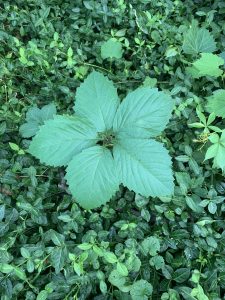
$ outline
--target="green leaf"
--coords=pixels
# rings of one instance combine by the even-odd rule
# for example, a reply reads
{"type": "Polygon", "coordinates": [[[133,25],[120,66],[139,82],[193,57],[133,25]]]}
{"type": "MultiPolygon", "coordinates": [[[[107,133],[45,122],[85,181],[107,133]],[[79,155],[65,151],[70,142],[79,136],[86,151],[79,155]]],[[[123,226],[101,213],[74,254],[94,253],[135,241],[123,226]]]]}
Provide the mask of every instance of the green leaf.
{"type": "Polygon", "coordinates": [[[215,115],[220,117],[225,118],[225,90],[221,89],[214,91],[212,96],[207,97],[208,102],[207,105],[208,112],[215,113],[215,115]]]}
{"type": "Polygon", "coordinates": [[[48,292],[46,290],[42,290],[37,296],[36,300],[46,300],[48,297],[48,292]]]}
{"type": "Polygon", "coordinates": [[[190,269],[188,268],[179,268],[181,269],[177,269],[173,274],[173,280],[179,283],[181,283],[187,281],[190,276],[190,269]]]}
{"type": "Polygon", "coordinates": [[[193,193],[192,197],[187,196],[185,197],[186,203],[191,210],[197,213],[201,213],[203,212],[203,208],[200,206],[200,202],[201,202],[200,198],[194,194],[193,193]]]}
{"type": "Polygon", "coordinates": [[[216,55],[209,53],[202,53],[201,56],[202,57],[193,63],[194,68],[198,70],[198,77],[207,76],[217,77],[221,75],[222,75],[223,71],[219,69],[219,65],[220,66],[224,64],[224,60],[220,57],[216,55]]]}
{"type": "Polygon", "coordinates": [[[117,262],[118,260],[116,256],[113,252],[109,252],[107,251],[105,252],[103,257],[104,257],[106,261],[112,264],[117,262]]]}
{"type": "Polygon", "coordinates": [[[55,269],[56,274],[57,274],[61,271],[64,266],[67,255],[67,252],[65,247],[55,247],[55,248],[51,250],[50,259],[52,264],[55,269]]]}
{"type": "Polygon", "coordinates": [[[72,193],[75,198],[80,204],[83,208],[88,209],[95,208],[105,203],[110,200],[110,199],[119,188],[119,184],[118,180],[116,176],[115,164],[111,154],[110,150],[100,146],[95,146],[88,149],[84,150],[79,154],[75,156],[68,166],[66,178],[72,193]]]}
{"type": "Polygon", "coordinates": [[[88,250],[92,248],[92,244],[87,243],[83,243],[77,246],[77,247],[82,250],[88,250]]]}
{"type": "Polygon", "coordinates": [[[156,256],[158,251],[160,250],[160,242],[158,238],[153,236],[152,236],[144,239],[141,244],[141,247],[144,255],[150,254],[152,256],[156,256]]]}
{"type": "Polygon", "coordinates": [[[14,267],[6,263],[0,263],[0,272],[5,273],[3,274],[8,274],[12,272],[14,269],[14,267]]]}
{"type": "Polygon", "coordinates": [[[168,196],[173,194],[174,187],[171,166],[171,160],[166,149],[164,148],[162,144],[153,140],[141,139],[128,139],[118,139],[114,147],[113,152],[117,171],[121,182],[130,189],[146,197],[153,196],[151,197],[168,196]]]}
{"type": "Polygon", "coordinates": [[[29,138],[35,135],[37,132],[39,128],[39,125],[37,123],[33,122],[29,122],[29,123],[22,124],[19,129],[19,131],[22,137],[27,138],[29,138]]]}
{"type": "Polygon", "coordinates": [[[153,288],[151,284],[145,280],[141,279],[141,280],[136,281],[132,286],[130,291],[131,297],[134,300],[148,300],[150,295],[152,294],[153,290],[153,288]]]}
{"type": "Polygon", "coordinates": [[[164,267],[165,263],[163,257],[159,255],[155,255],[157,256],[152,257],[149,262],[150,264],[151,265],[155,267],[156,269],[157,270],[158,270],[164,267]]]}
{"type": "Polygon", "coordinates": [[[171,97],[159,91],[155,88],[152,89],[147,87],[143,87],[136,90],[128,94],[119,107],[117,112],[115,118],[113,126],[115,132],[123,132],[127,136],[139,138],[153,137],[158,135],[164,129],[170,118],[174,103],[171,97]]]}
{"type": "Polygon", "coordinates": [[[74,108],[77,114],[89,119],[95,127],[98,132],[103,132],[107,130],[111,129],[113,121],[117,108],[119,104],[119,100],[116,89],[113,85],[113,83],[100,73],[94,71],[89,75],[77,90],[76,95],[76,100],[74,108]]]}
{"type": "Polygon", "coordinates": [[[17,144],[9,142],[9,145],[11,149],[15,151],[19,151],[20,148],[19,147],[17,144]]]}
{"type": "Polygon", "coordinates": [[[122,262],[117,262],[117,271],[123,276],[128,276],[128,270],[125,264],[121,263],[122,262]]]}
{"type": "Polygon", "coordinates": [[[15,275],[20,279],[25,281],[27,279],[26,276],[25,272],[20,268],[15,266],[14,265],[13,270],[15,275]]]}
{"type": "Polygon", "coordinates": [[[56,115],[56,109],[55,104],[51,103],[49,104],[44,106],[40,109],[36,107],[33,107],[29,109],[26,115],[26,123],[20,126],[19,131],[23,138],[29,138],[35,135],[37,132],[40,126],[44,124],[44,122],[50,119],[53,119],[54,115],[56,115]]]}
{"type": "Polygon", "coordinates": [[[120,59],[122,56],[122,45],[119,41],[114,38],[112,38],[102,44],[101,49],[101,57],[104,59],[109,58],[113,58],[120,59]]]}
{"type": "Polygon", "coordinates": [[[122,286],[126,283],[126,280],[125,276],[121,275],[117,270],[113,270],[109,275],[109,278],[108,279],[111,284],[117,287],[121,287],[122,286]]]}
{"type": "Polygon", "coordinates": [[[223,130],[220,138],[217,134],[212,135],[211,138],[209,138],[212,143],[214,143],[208,149],[205,156],[205,160],[207,160],[213,158],[213,167],[217,168],[221,168],[224,172],[225,166],[225,158],[224,160],[225,154],[225,130],[223,130]]]}
{"type": "Polygon", "coordinates": [[[96,132],[89,122],[85,119],[80,117],[58,116],[55,116],[53,120],[46,121],[44,125],[40,127],[40,129],[37,134],[33,139],[31,143],[29,148],[29,152],[43,163],[53,166],[60,166],[67,165],[70,160],[75,156],[73,155],[80,153],[84,149],[89,147],[95,144],[97,135],[96,132]]]}
{"type": "Polygon", "coordinates": [[[213,37],[207,29],[203,28],[199,28],[196,24],[192,24],[191,28],[186,33],[185,31],[185,36],[183,46],[183,51],[187,54],[195,54],[207,52],[208,53],[214,52],[216,49],[216,44],[213,37]]]}

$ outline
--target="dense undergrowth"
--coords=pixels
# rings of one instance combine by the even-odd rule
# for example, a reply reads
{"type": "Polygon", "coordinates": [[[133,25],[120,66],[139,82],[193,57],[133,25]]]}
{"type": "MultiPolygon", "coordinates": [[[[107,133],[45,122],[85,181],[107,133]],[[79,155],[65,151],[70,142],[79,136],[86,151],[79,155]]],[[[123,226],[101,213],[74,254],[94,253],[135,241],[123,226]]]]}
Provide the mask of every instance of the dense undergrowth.
{"type": "MultiPolygon", "coordinates": [[[[215,43],[211,41],[214,55],[223,58],[225,43],[225,1],[171,1],[125,0],[108,1],[15,0],[0,2],[0,222],[0,290],[1,300],[16,299],[68,299],[87,299],[104,300],[114,299],[155,300],[159,299],[214,300],[224,299],[225,281],[225,182],[223,172],[225,156],[222,148],[220,158],[204,160],[207,151],[214,141],[211,135],[225,128],[224,117],[211,115],[211,122],[206,122],[210,112],[205,105],[215,90],[224,89],[224,66],[220,63],[212,76],[204,70],[197,74],[188,67],[200,65],[197,60],[205,57],[186,49],[184,43],[191,25],[207,29],[215,43]],[[103,73],[114,82],[121,99],[129,92],[140,86],[156,87],[172,96],[175,102],[173,115],[165,131],[158,139],[165,144],[172,158],[175,181],[174,197],[146,198],[121,186],[119,192],[104,206],[90,211],[82,209],[71,195],[64,179],[65,169],[46,167],[26,152],[31,139],[23,138],[19,132],[20,126],[25,123],[26,112],[33,106],[41,107],[54,102],[59,114],[72,114],[76,89],[92,70],[103,73]],[[115,58],[106,58],[101,50],[103,44],[114,36],[122,44],[122,55],[115,58]]],[[[207,56],[203,67],[211,63],[207,56]]]]}

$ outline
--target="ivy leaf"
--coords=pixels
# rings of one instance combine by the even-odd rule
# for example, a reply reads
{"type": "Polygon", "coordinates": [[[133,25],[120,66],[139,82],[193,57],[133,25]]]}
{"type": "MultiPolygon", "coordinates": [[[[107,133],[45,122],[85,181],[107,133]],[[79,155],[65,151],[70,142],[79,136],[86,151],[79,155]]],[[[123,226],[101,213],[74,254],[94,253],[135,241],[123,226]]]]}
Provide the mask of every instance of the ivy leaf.
{"type": "Polygon", "coordinates": [[[103,132],[107,130],[111,129],[114,117],[115,117],[116,111],[119,104],[119,100],[116,89],[113,85],[113,83],[100,73],[94,71],[89,75],[77,90],[76,95],[76,100],[75,104],[74,109],[77,115],[83,116],[89,120],[95,127],[98,132],[103,132]]]}
{"type": "Polygon", "coordinates": [[[128,94],[127,96],[120,105],[116,114],[113,126],[115,132],[122,132],[126,135],[132,137],[145,138],[157,136],[164,129],[170,118],[174,103],[171,97],[162,92],[160,92],[155,88],[142,87],[128,94]]]}
{"type": "Polygon", "coordinates": [[[122,56],[122,45],[119,41],[114,38],[112,38],[102,44],[101,49],[101,57],[104,59],[109,58],[113,58],[120,59],[122,56]]]}
{"type": "Polygon", "coordinates": [[[131,297],[134,300],[148,300],[150,295],[152,294],[153,290],[153,288],[151,284],[145,280],[141,279],[141,280],[136,281],[132,286],[130,291],[131,297]]]}
{"type": "Polygon", "coordinates": [[[113,152],[116,164],[117,171],[120,178],[121,182],[131,190],[134,190],[135,192],[147,197],[151,196],[154,197],[164,196],[173,194],[174,187],[171,166],[171,160],[166,149],[164,148],[162,144],[153,140],[141,139],[128,139],[130,138],[122,139],[123,138],[117,140],[113,152]]]}
{"type": "Polygon", "coordinates": [[[44,122],[50,119],[53,119],[54,115],[56,115],[56,109],[55,105],[52,103],[44,106],[40,109],[36,107],[33,107],[29,109],[26,115],[26,123],[20,126],[20,127],[19,131],[23,138],[29,138],[35,135],[39,129],[40,126],[44,124],[44,122]]]}
{"type": "Polygon", "coordinates": [[[187,54],[191,54],[206,53],[204,52],[210,53],[215,51],[216,49],[216,44],[213,37],[208,30],[204,28],[200,28],[195,24],[193,24],[186,34],[185,32],[185,37],[183,45],[183,51],[187,54]]]}
{"type": "Polygon", "coordinates": [[[37,134],[33,139],[31,143],[29,148],[29,152],[43,163],[53,166],[60,166],[67,165],[74,155],[80,152],[85,148],[89,147],[95,144],[96,140],[97,134],[95,130],[89,122],[83,118],[79,117],[59,116],[55,116],[53,120],[46,121],[44,125],[40,127],[40,129],[37,134]]]}
{"type": "Polygon", "coordinates": [[[205,160],[207,160],[213,158],[213,167],[217,168],[221,168],[223,172],[225,168],[225,158],[224,160],[225,154],[225,130],[223,130],[220,138],[218,134],[213,134],[213,135],[209,137],[209,139],[213,144],[208,149],[205,156],[205,160]]]}
{"type": "Polygon", "coordinates": [[[69,185],[71,191],[73,195],[83,208],[87,209],[91,209],[100,206],[108,201],[114,194],[118,190],[119,184],[118,180],[116,177],[115,164],[111,154],[110,150],[100,146],[95,146],[88,149],[83,150],[80,154],[76,155],[73,159],[68,165],[66,178],[69,185]]]}
{"type": "Polygon", "coordinates": [[[223,71],[219,69],[219,65],[220,66],[224,64],[224,60],[220,57],[216,55],[209,53],[202,53],[201,56],[202,57],[193,63],[193,67],[198,71],[197,75],[198,77],[207,76],[217,77],[221,75],[222,75],[223,71]]]}
{"type": "Polygon", "coordinates": [[[207,97],[208,102],[207,107],[208,111],[212,113],[212,112],[216,114],[215,115],[220,117],[225,118],[225,90],[220,89],[213,92],[213,95],[207,97]]]}

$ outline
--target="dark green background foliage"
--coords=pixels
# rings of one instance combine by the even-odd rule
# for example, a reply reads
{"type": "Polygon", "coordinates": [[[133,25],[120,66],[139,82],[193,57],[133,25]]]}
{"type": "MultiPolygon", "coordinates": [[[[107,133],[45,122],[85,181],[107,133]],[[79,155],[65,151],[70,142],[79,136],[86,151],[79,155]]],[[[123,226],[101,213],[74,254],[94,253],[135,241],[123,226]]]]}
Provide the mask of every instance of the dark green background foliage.
{"type": "MultiPolygon", "coordinates": [[[[223,299],[225,284],[225,181],[220,169],[212,168],[212,160],[203,161],[208,146],[201,129],[189,128],[188,123],[198,122],[196,111],[197,104],[204,109],[204,97],[209,97],[214,89],[224,88],[222,77],[205,77],[194,79],[184,71],[198,56],[185,54],[182,49],[184,36],[194,18],[202,26],[211,32],[217,44],[217,55],[225,50],[225,2],[221,1],[172,1],[148,0],[116,1],[104,0],[98,1],[40,0],[0,1],[0,204],[0,294],[2,300],[15,299],[102,299],[201,299],[223,299]],[[143,84],[156,87],[171,94],[177,103],[173,116],[165,132],[159,139],[164,142],[172,157],[176,183],[174,198],[148,199],[122,188],[107,205],[92,211],[86,211],[80,208],[67,190],[63,168],[47,168],[25,152],[30,142],[19,135],[19,128],[25,121],[25,114],[29,108],[36,105],[40,108],[52,102],[56,105],[58,113],[72,113],[76,88],[93,69],[105,73],[115,84],[121,97],[143,84]],[[101,44],[114,36],[123,44],[123,58],[102,60],[101,55],[101,44]]],[[[224,130],[225,122],[218,117],[213,124],[224,130]]]]}

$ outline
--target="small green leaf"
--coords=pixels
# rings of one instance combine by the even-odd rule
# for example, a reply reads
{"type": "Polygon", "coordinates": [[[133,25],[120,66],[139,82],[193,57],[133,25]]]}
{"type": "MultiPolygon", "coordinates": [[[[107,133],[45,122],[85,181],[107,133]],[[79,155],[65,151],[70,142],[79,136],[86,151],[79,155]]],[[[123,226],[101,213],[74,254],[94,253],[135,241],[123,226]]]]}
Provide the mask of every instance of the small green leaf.
{"type": "Polygon", "coordinates": [[[18,152],[20,148],[19,147],[17,144],[9,142],[9,145],[11,149],[17,152],[18,152]]]}
{"type": "Polygon", "coordinates": [[[224,64],[224,60],[220,57],[216,55],[209,53],[202,53],[201,56],[201,58],[194,62],[193,65],[198,71],[198,77],[207,76],[217,77],[221,75],[222,75],[223,71],[219,69],[219,65],[220,66],[224,64]]]}
{"type": "Polygon", "coordinates": [[[117,262],[117,271],[123,276],[128,276],[128,270],[125,264],[121,263],[122,262],[117,262]]]}
{"type": "Polygon", "coordinates": [[[225,154],[225,130],[223,130],[220,138],[217,133],[213,135],[208,139],[214,144],[210,146],[207,151],[205,156],[205,160],[207,160],[213,158],[213,167],[217,168],[221,168],[223,171],[225,168],[225,158],[224,160],[225,154]]]}
{"type": "Polygon", "coordinates": [[[92,244],[86,243],[84,243],[77,246],[77,247],[82,250],[88,250],[92,248],[92,244]]]}
{"type": "Polygon", "coordinates": [[[225,118],[225,90],[220,89],[213,92],[213,95],[212,95],[208,97],[207,98],[208,101],[207,106],[208,111],[212,113],[215,113],[215,115],[220,117],[225,118]]]}
{"type": "Polygon", "coordinates": [[[112,264],[117,262],[118,260],[115,254],[111,252],[105,252],[104,255],[105,260],[108,262],[112,264]]]}
{"type": "Polygon", "coordinates": [[[46,300],[48,297],[48,292],[46,290],[42,290],[37,296],[36,300],[46,300]]]}
{"type": "Polygon", "coordinates": [[[144,254],[145,255],[150,254],[151,256],[155,256],[160,249],[160,242],[158,238],[153,236],[152,236],[143,240],[141,244],[142,250],[144,254]]]}
{"type": "Polygon", "coordinates": [[[103,43],[101,47],[101,57],[104,59],[109,58],[113,58],[120,59],[122,56],[122,45],[119,41],[114,38],[112,38],[105,42],[103,43]]]}
{"type": "Polygon", "coordinates": [[[153,290],[153,288],[151,284],[145,280],[141,279],[141,280],[136,281],[132,286],[130,291],[131,297],[134,300],[148,300],[150,295],[152,294],[153,290]]]}
{"type": "Polygon", "coordinates": [[[179,283],[181,283],[187,281],[190,276],[190,269],[188,268],[179,268],[181,269],[177,269],[173,274],[173,280],[179,283]]]}

